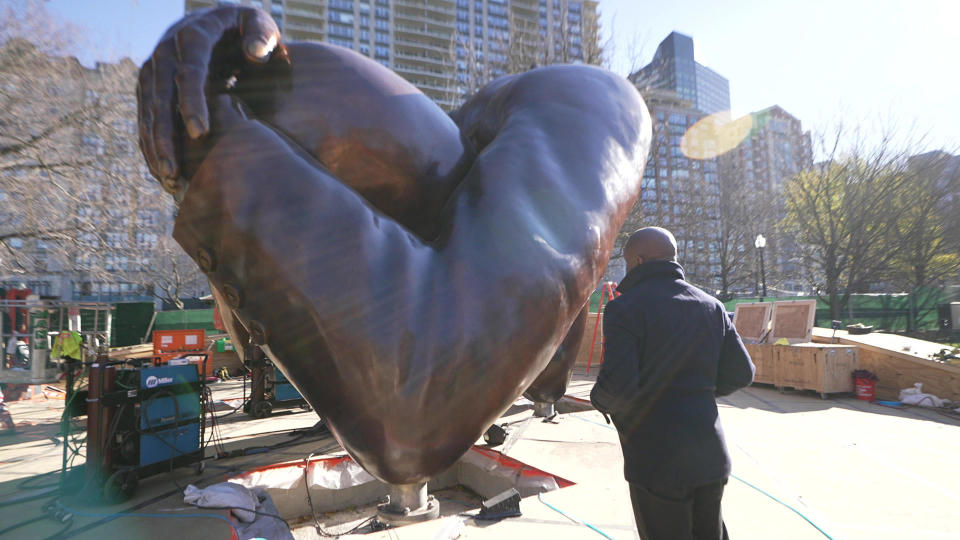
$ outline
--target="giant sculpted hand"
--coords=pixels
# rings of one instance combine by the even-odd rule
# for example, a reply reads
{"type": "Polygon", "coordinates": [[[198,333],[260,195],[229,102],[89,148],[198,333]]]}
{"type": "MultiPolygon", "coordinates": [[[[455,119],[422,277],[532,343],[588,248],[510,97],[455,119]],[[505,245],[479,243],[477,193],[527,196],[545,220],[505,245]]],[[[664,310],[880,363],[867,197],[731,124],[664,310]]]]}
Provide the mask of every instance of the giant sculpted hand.
{"type": "Polygon", "coordinates": [[[422,481],[450,466],[547,366],[600,278],[619,227],[636,198],[650,137],[649,117],[637,91],[625,80],[595,67],[547,67],[492,83],[455,114],[456,126],[415,89],[375,63],[333,46],[289,46],[291,74],[239,77],[233,95],[210,95],[210,134],[200,141],[195,165],[185,155],[177,158],[193,172],[180,206],[174,236],[198,262],[242,326],[281,367],[357,461],[378,478],[397,485],[422,481]],[[398,169],[386,184],[367,175],[398,169]],[[291,83],[255,90],[288,75],[291,83]],[[327,86],[306,90],[323,79],[327,86]]]}

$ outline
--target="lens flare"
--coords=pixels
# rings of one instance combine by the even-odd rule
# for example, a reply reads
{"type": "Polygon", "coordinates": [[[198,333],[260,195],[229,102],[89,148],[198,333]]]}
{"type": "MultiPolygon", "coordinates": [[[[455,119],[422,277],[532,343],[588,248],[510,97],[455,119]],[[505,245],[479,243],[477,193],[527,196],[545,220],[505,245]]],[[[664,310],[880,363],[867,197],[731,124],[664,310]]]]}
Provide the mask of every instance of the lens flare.
{"type": "Polygon", "coordinates": [[[729,111],[722,111],[705,117],[689,128],[681,139],[681,150],[685,156],[691,159],[710,159],[721,155],[735,148],[749,136],[754,126],[754,117],[749,114],[733,120],[729,111]]]}

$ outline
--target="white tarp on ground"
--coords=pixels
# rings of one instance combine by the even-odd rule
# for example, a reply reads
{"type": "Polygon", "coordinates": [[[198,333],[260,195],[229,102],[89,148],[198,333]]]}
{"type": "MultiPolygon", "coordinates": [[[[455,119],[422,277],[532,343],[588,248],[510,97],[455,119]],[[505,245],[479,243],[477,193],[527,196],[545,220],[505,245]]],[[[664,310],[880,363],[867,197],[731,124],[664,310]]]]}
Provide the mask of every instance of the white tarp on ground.
{"type": "MultiPolygon", "coordinates": [[[[347,459],[330,465],[324,460],[311,461],[307,466],[306,480],[310,486],[328,489],[343,489],[374,481],[373,477],[352,460],[347,459]]],[[[290,466],[269,468],[251,471],[228,480],[250,488],[257,486],[268,486],[273,489],[293,489],[298,485],[302,486],[304,475],[303,464],[292,463],[290,466]]]]}
{"type": "MultiPolygon", "coordinates": [[[[308,516],[315,512],[334,512],[348,507],[375,504],[387,494],[387,486],[373,477],[347,456],[330,458],[318,458],[307,463],[298,461],[275,465],[242,473],[230,479],[230,482],[249,488],[260,488],[268,490],[273,501],[281,509],[279,514],[288,520],[308,516]],[[306,495],[308,487],[313,506],[311,511],[306,495]]],[[[512,487],[517,489],[522,497],[559,488],[557,479],[553,475],[538,470],[495,451],[473,447],[453,467],[431,479],[429,490],[434,491],[460,484],[469,488],[482,497],[492,497],[512,487]]]]}

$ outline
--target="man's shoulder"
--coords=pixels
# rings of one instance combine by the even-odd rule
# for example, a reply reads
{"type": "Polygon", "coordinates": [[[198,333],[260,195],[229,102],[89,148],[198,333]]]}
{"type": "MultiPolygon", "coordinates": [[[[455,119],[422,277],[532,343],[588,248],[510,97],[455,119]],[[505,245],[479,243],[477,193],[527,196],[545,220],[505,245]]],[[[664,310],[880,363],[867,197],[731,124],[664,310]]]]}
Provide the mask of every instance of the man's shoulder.
{"type": "Polygon", "coordinates": [[[684,281],[683,286],[687,295],[694,297],[703,303],[712,306],[722,309],[725,307],[720,300],[696,286],[688,282],[684,281]]]}

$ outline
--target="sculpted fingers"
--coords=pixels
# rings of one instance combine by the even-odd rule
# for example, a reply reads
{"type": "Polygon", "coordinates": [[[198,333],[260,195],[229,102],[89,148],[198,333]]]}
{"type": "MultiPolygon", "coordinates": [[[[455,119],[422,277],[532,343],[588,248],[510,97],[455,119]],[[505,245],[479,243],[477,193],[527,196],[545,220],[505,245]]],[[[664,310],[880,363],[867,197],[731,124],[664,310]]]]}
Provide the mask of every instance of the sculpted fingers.
{"type": "Polygon", "coordinates": [[[241,10],[239,25],[243,41],[243,51],[249,61],[260,63],[266,63],[280,42],[280,31],[272,17],[263,11],[252,9],[241,10]]]}
{"type": "Polygon", "coordinates": [[[153,70],[152,81],[152,95],[150,100],[146,105],[151,121],[151,132],[147,135],[151,141],[157,164],[158,179],[163,183],[165,188],[170,181],[176,178],[178,172],[177,159],[173,138],[175,117],[174,98],[174,77],[176,66],[168,47],[156,49],[151,62],[153,70]]]}
{"type": "Polygon", "coordinates": [[[280,32],[269,14],[252,8],[227,6],[193,13],[169,28],[141,70],[138,87],[141,149],[152,174],[160,180],[168,191],[174,192],[179,185],[181,156],[176,143],[183,131],[196,140],[207,134],[210,122],[206,88],[211,73],[222,76],[246,61],[258,63],[268,60],[279,44],[280,32]],[[214,58],[214,49],[218,46],[234,50],[232,54],[214,58]]]}
{"type": "Polygon", "coordinates": [[[210,73],[226,77],[232,68],[239,68],[243,60],[259,64],[268,60],[280,42],[280,32],[274,20],[265,12],[251,8],[221,8],[211,12],[211,16],[203,19],[178,31],[175,38],[178,59],[177,84],[181,115],[188,135],[195,139],[204,136],[209,130],[209,110],[207,106],[205,89],[210,73]],[[218,46],[223,48],[225,54],[221,57],[214,57],[214,48],[218,46]],[[234,65],[214,65],[215,63],[238,64],[234,65]]]}
{"type": "Polygon", "coordinates": [[[160,178],[159,164],[156,158],[156,153],[153,146],[153,117],[150,105],[153,101],[153,70],[152,61],[148,60],[140,70],[137,87],[138,113],[138,135],[140,147],[150,172],[155,178],[160,178]]]}
{"type": "Polygon", "coordinates": [[[206,134],[209,128],[209,113],[206,100],[205,88],[209,71],[209,59],[215,39],[213,36],[219,28],[205,28],[198,26],[191,26],[183,29],[176,35],[175,42],[178,60],[175,78],[181,116],[188,134],[192,139],[197,139],[206,134]]]}

